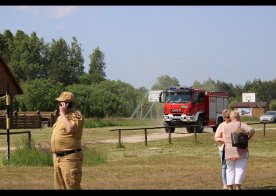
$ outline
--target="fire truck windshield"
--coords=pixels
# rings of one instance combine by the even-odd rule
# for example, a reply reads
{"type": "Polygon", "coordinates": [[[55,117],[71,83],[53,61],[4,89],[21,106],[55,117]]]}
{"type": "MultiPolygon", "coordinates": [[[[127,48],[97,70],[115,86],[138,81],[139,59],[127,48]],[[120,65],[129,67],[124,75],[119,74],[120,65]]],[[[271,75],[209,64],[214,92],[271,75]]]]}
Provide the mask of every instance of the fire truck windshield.
{"type": "Polygon", "coordinates": [[[186,92],[168,92],[166,95],[166,102],[171,103],[186,103],[191,101],[191,94],[186,92]]]}

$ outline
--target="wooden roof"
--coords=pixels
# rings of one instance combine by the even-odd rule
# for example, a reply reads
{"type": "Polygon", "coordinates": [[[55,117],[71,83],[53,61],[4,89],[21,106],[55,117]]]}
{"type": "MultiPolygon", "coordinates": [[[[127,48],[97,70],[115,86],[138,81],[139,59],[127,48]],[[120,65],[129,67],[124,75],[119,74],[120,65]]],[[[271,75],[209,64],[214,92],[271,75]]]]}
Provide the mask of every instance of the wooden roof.
{"type": "Polygon", "coordinates": [[[9,93],[10,95],[23,94],[23,91],[19,84],[16,80],[16,79],[12,73],[10,69],[5,62],[1,56],[0,57],[0,95],[2,96],[6,94],[7,86],[8,83],[9,85],[9,93]]]}
{"type": "Polygon", "coordinates": [[[264,108],[268,107],[268,102],[237,102],[232,106],[235,108],[251,108],[260,107],[264,108]]]}

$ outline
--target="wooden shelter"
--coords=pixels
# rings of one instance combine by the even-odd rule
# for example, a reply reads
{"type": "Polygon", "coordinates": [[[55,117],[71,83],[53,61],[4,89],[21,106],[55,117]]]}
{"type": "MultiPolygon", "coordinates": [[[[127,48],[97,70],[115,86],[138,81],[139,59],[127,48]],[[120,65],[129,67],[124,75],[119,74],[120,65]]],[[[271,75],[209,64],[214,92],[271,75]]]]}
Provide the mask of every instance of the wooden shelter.
{"type": "MultiPolygon", "coordinates": [[[[10,69],[2,57],[0,55],[0,97],[4,98],[4,97],[7,93],[7,89],[9,89],[10,101],[11,101],[10,105],[10,109],[9,110],[12,118],[13,105],[13,102],[14,96],[19,94],[23,94],[23,91],[16,79],[12,73],[10,69]]],[[[0,110],[0,128],[5,128],[6,126],[6,110],[0,110]]],[[[6,102],[5,101],[5,99],[1,99],[0,101],[6,102]]],[[[13,125],[13,121],[11,121],[12,126],[13,125]]]]}
{"type": "Polygon", "coordinates": [[[16,79],[2,57],[0,55],[0,96],[2,96],[6,95],[7,88],[7,84],[9,84],[9,94],[13,97],[18,94],[23,94],[23,91],[20,86],[16,79]]]}
{"type": "Polygon", "coordinates": [[[269,109],[268,104],[268,102],[237,102],[233,105],[233,109],[238,110],[238,109],[247,108],[251,110],[252,112],[252,117],[254,118],[258,118],[262,115],[269,109]]]}
{"type": "MultiPolygon", "coordinates": [[[[18,95],[23,94],[23,91],[7,64],[6,64],[4,60],[0,55],[0,96],[3,97],[6,95],[7,91],[7,86],[9,86],[9,94],[11,98],[11,102],[10,105],[9,110],[11,121],[11,128],[41,128],[42,115],[37,113],[38,112],[20,112],[14,111],[13,106],[13,102],[15,95],[18,95]]],[[[6,126],[6,111],[8,110],[0,110],[0,129],[4,129],[6,126]]],[[[50,119],[54,122],[53,118],[52,115],[50,119]]]]}

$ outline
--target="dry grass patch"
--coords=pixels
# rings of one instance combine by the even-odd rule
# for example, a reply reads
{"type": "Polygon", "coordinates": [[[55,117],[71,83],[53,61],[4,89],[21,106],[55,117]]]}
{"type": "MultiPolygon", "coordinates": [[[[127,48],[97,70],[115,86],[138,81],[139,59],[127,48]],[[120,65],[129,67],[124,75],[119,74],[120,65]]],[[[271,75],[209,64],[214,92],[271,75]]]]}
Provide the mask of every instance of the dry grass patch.
{"type": "MultiPolygon", "coordinates": [[[[116,144],[108,144],[90,143],[86,145],[87,148],[106,153],[106,162],[93,166],[83,166],[83,178],[82,185],[83,189],[106,189],[110,190],[117,189],[134,189],[132,190],[148,189],[153,190],[157,189],[182,190],[206,189],[216,190],[221,189],[221,168],[218,150],[213,138],[215,133],[198,134],[198,144],[193,137],[177,138],[172,139],[173,144],[169,144],[167,139],[152,141],[148,142],[148,146],[145,146],[144,142],[138,143],[130,143],[124,144],[126,148],[118,148],[116,144]]],[[[263,136],[263,131],[257,131],[255,135],[249,143],[249,158],[245,181],[243,185],[243,189],[276,189],[276,139],[276,130],[267,130],[265,139],[263,136]]],[[[0,189],[53,189],[53,172],[51,167],[10,167],[2,165],[0,169],[0,189]]],[[[93,131],[89,130],[85,130],[84,136],[89,131],[88,137],[86,141],[92,140],[96,141],[103,138],[108,137],[115,139],[117,136],[106,129],[93,131]]],[[[43,142],[47,141],[48,137],[46,134],[45,136],[38,139],[43,142]]],[[[36,142],[36,135],[34,134],[34,139],[36,142]]]]}

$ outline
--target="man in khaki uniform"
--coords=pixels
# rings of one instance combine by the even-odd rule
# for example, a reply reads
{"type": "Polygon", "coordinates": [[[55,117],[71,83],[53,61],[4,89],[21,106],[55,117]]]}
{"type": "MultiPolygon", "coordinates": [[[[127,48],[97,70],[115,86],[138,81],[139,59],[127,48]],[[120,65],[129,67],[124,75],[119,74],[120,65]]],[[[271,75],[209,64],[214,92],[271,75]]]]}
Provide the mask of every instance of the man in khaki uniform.
{"type": "Polygon", "coordinates": [[[59,105],[59,116],[53,127],[51,139],[51,149],[53,153],[54,175],[54,179],[55,189],[81,189],[82,168],[83,158],[83,153],[81,147],[81,136],[82,138],[84,120],[80,112],[74,108],[75,96],[70,92],[62,92],[60,96],[56,99],[59,105]]]}

